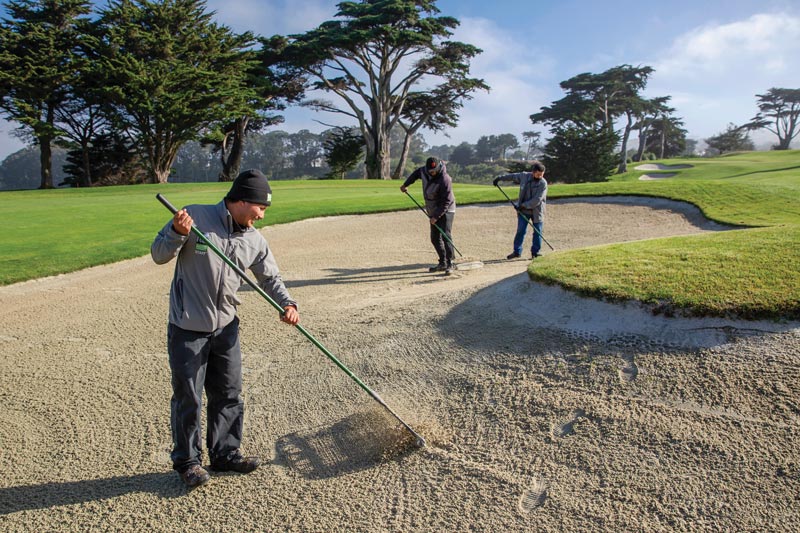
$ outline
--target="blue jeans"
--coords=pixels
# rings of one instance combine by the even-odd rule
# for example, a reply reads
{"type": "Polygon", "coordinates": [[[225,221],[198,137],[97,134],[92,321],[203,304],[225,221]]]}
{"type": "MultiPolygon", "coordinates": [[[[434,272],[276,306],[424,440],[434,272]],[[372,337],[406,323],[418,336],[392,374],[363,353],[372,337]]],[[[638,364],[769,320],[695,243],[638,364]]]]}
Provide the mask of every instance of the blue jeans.
{"type": "MultiPolygon", "coordinates": [[[[513,245],[514,247],[514,252],[520,256],[522,253],[522,249],[528,226],[529,228],[529,217],[518,212],[518,223],[513,245]]],[[[533,225],[538,231],[533,232],[531,249],[532,255],[538,255],[541,248],[541,235],[543,228],[543,222],[534,222],[533,225]]]]}

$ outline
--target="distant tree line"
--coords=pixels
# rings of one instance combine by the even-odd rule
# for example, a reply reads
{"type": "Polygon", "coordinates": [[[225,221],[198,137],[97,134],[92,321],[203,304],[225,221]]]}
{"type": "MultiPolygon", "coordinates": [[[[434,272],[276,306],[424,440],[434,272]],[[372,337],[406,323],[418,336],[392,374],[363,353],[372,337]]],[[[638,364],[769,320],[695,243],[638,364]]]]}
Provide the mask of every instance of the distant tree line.
{"type": "MultiPolygon", "coordinates": [[[[360,177],[383,179],[400,178],[421,156],[421,131],[444,131],[457,125],[460,110],[476,91],[489,91],[483,80],[469,77],[470,61],[482,51],[466,43],[449,40],[460,21],[441,14],[434,0],[360,0],[339,3],[336,17],[303,34],[265,38],[248,32],[239,34],[214,21],[203,0],[112,0],[95,12],[89,0],[10,0],[3,5],[7,14],[0,22],[0,114],[18,124],[21,137],[38,149],[40,188],[53,188],[54,151],[65,151],[64,182],[77,186],[181,180],[203,175],[203,179],[231,180],[256,152],[270,153],[260,166],[274,165],[276,176],[360,177]],[[281,110],[296,104],[349,118],[351,126],[330,126],[321,136],[307,132],[264,134],[282,122],[281,110]],[[335,99],[305,98],[311,89],[335,99]],[[283,145],[283,155],[271,152],[273,146],[283,145]]],[[[544,159],[549,175],[566,182],[606,179],[611,172],[625,173],[628,162],[653,154],[661,159],[683,153],[687,145],[686,130],[666,96],[649,99],[641,96],[653,69],[647,66],[619,65],[599,74],[583,73],[560,83],[566,96],[530,115],[531,123],[550,130],[545,143],[539,131],[522,132],[522,145],[514,134],[491,135],[452,148],[447,156],[468,175],[477,175],[479,165],[496,166],[498,161],[544,159]],[[628,147],[632,134],[638,135],[638,147],[628,147]]],[[[798,131],[799,90],[774,88],[759,97],[759,112],[747,125],[732,127],[740,137],[748,130],[765,128],[779,136],[775,149],[787,149],[798,131]]],[[[720,146],[715,138],[707,139],[712,150],[728,151],[732,135],[725,135],[720,146]]]]}
{"type": "MultiPolygon", "coordinates": [[[[259,168],[270,179],[284,180],[301,179],[363,179],[366,172],[364,160],[364,140],[357,128],[334,127],[319,133],[302,130],[292,133],[278,129],[250,134],[241,156],[241,168],[259,168]]],[[[405,178],[431,154],[447,161],[449,171],[456,181],[487,183],[499,172],[505,172],[514,161],[527,161],[542,154],[538,133],[526,132],[521,136],[528,141],[521,144],[519,138],[511,133],[482,136],[475,143],[463,142],[457,145],[429,146],[422,135],[418,133],[408,138],[402,129],[394,129],[390,136],[391,153],[402,154],[404,144],[408,143],[408,154],[400,173],[405,178]]],[[[218,181],[221,153],[211,145],[196,141],[189,141],[179,148],[169,176],[169,182],[209,182],[218,181]]],[[[12,154],[0,163],[0,190],[32,189],[38,187],[38,149],[29,147],[12,154]]],[[[53,151],[54,182],[56,186],[72,186],[74,178],[70,166],[78,163],[71,158],[72,151],[56,146],[53,151]]],[[[399,169],[400,155],[391,159],[392,168],[399,169]]]]}
{"type": "Polygon", "coordinates": [[[475,90],[489,90],[482,80],[469,77],[469,61],[482,51],[469,44],[448,40],[459,21],[440,14],[434,0],[365,0],[338,3],[337,20],[327,21],[305,34],[264,38],[248,32],[239,34],[215,22],[202,0],[111,0],[95,13],[89,0],[11,0],[4,5],[7,13],[0,26],[0,110],[8,120],[18,123],[23,138],[40,148],[41,188],[53,187],[52,147],[69,149],[67,170],[74,184],[164,182],[177,172],[173,169],[182,146],[194,141],[213,150],[219,165],[218,180],[230,180],[239,172],[250,136],[282,122],[279,112],[294,102],[350,117],[356,126],[337,130],[326,144],[336,163],[334,174],[343,175],[359,148],[365,160],[365,177],[389,179],[402,173],[416,134],[423,129],[436,130],[457,125],[457,111],[475,90]],[[320,99],[302,101],[308,89],[320,90],[339,98],[339,104],[320,99]],[[392,159],[392,134],[404,136],[392,159]]]}
{"type": "MultiPolygon", "coordinates": [[[[336,127],[317,133],[304,130],[289,132],[278,130],[251,133],[241,155],[241,168],[259,168],[270,179],[359,179],[365,176],[363,139],[357,129],[336,127]]],[[[168,182],[218,182],[223,153],[210,144],[199,141],[189,141],[180,146],[168,178],[168,182]]],[[[34,189],[39,186],[39,151],[37,147],[27,147],[12,154],[0,163],[0,190],[34,189]]],[[[76,186],[74,177],[78,170],[72,167],[80,163],[73,158],[76,152],[55,145],[52,152],[54,186],[76,186]]],[[[414,135],[409,142],[413,155],[406,163],[406,172],[410,172],[414,164],[420,164],[428,147],[421,135],[414,135]]],[[[115,171],[109,171],[108,176],[116,176],[119,181],[107,180],[104,184],[132,183],[122,178],[136,172],[143,179],[146,175],[141,168],[124,170],[117,165],[115,171]]],[[[98,150],[96,165],[103,161],[108,165],[116,166],[107,158],[121,152],[98,150]]],[[[398,153],[406,138],[398,131],[392,135],[391,143],[398,153]]]]}
{"type": "Polygon", "coordinates": [[[716,155],[739,151],[754,150],[754,144],[749,137],[748,132],[761,129],[765,129],[777,136],[778,142],[770,147],[774,150],[786,150],[790,148],[792,142],[800,133],[800,89],[776,88],[771,88],[764,94],[756,95],[759,112],[748,122],[740,126],[730,123],[725,131],[706,139],[709,155],[716,155]]]}

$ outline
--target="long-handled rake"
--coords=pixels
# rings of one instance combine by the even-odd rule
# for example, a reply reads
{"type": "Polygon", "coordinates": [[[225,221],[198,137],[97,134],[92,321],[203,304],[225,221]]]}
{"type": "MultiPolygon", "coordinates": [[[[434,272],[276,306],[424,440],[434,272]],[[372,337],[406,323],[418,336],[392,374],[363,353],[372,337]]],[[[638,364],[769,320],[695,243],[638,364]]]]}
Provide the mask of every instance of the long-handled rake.
{"type": "Polygon", "coordinates": [[[502,193],[507,199],[515,209],[519,216],[523,217],[540,237],[550,248],[551,250],[555,251],[554,249],[532,222],[531,218],[522,213],[516,205],[506,193],[499,185],[495,185],[502,193]]]}
{"type": "MultiPolygon", "coordinates": [[[[456,270],[469,270],[483,267],[483,263],[479,261],[474,261],[470,262],[467,262],[456,265],[456,270]]],[[[463,258],[463,254],[459,251],[449,236],[438,225],[434,224],[433,225],[452,246],[455,251],[463,258]]],[[[406,190],[405,193],[416,205],[421,211],[425,214],[426,218],[430,218],[427,212],[421,204],[409,193],[406,190]]]]}
{"type": "MultiPolygon", "coordinates": [[[[426,444],[424,438],[416,432],[393,410],[389,407],[381,397],[364,383],[301,325],[297,324],[294,327],[318,348],[346,374],[405,427],[414,437],[416,446],[421,448],[426,444]]],[[[196,236],[210,248],[252,288],[283,316],[285,311],[255,282],[235,263],[229,258],[215,245],[193,224],[191,230],[196,236]]],[[[177,209],[164,197],[160,193],[155,196],[173,215],[177,213],[177,209]]]]}

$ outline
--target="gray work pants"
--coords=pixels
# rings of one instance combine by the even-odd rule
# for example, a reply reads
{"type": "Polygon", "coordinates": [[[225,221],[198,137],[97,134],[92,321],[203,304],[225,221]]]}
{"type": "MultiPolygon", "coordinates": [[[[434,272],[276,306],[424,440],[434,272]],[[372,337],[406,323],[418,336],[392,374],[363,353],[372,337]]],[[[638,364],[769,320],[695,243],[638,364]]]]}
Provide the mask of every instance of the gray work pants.
{"type": "Polygon", "coordinates": [[[175,469],[181,472],[193,465],[202,463],[201,433],[202,393],[205,388],[208,403],[207,410],[207,447],[211,460],[227,457],[239,448],[242,436],[244,406],[240,396],[242,387],[241,356],[238,327],[239,321],[237,316],[230,324],[211,333],[195,332],[182,329],[170,323],[168,327],[168,348],[173,394],[171,402],[171,424],[173,443],[171,458],[175,469]]]}

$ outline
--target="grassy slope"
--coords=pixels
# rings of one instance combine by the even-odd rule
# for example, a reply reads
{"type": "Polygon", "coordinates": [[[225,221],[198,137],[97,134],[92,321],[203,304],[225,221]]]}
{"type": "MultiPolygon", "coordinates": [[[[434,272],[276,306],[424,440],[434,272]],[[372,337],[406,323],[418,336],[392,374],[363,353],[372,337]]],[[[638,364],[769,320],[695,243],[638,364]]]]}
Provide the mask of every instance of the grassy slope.
{"type": "Polygon", "coordinates": [[[673,170],[677,176],[659,181],[638,181],[639,176],[658,172],[635,170],[636,165],[630,165],[628,173],[607,183],[552,187],[550,197],[585,195],[631,194],[663,197],[690,202],[699,207],[708,218],[729,224],[753,227],[749,229],[687,237],[648,240],[635,243],[594,247],[574,252],[551,254],[531,265],[529,272],[535,280],[558,283],[583,294],[612,299],[636,299],[653,304],[668,312],[678,309],[696,314],[735,315],[753,318],[800,317],[800,151],[783,152],[755,152],[713,159],[668,160],[667,165],[690,164],[693,168],[673,170]]]}
{"type": "MultiPolygon", "coordinates": [[[[0,285],[71,271],[95,265],[114,262],[147,254],[154,235],[170,219],[170,214],[154,197],[159,191],[177,207],[192,203],[216,203],[224,196],[231,184],[205,183],[201,184],[169,184],[40,191],[0,192],[0,223],[4,230],[0,235],[0,285]]],[[[266,224],[284,223],[317,216],[364,213],[416,208],[399,189],[399,182],[361,181],[332,182],[322,181],[272,182],[276,202],[267,212],[266,224]]],[[[494,199],[486,187],[465,185],[459,188],[459,199],[467,202],[494,199]]]]}
{"type": "MultiPolygon", "coordinates": [[[[690,163],[694,168],[678,170],[678,176],[660,181],[638,181],[639,175],[653,171],[636,171],[632,164],[628,173],[603,184],[552,185],[549,197],[628,194],[664,197],[694,203],[712,220],[752,228],[717,234],[654,240],[550,254],[532,264],[529,271],[535,279],[558,283],[582,293],[611,298],[634,298],[663,305],[665,309],[682,308],[706,314],[736,314],[753,317],[800,317],[800,251],[800,151],[750,153],[714,159],[668,160],[668,164],[690,163]]],[[[0,285],[145,255],[155,233],[169,218],[169,213],[153,197],[160,191],[176,206],[192,203],[216,203],[228,189],[228,184],[174,184],[45,191],[0,192],[0,222],[5,231],[0,234],[0,285]]],[[[276,204],[268,210],[266,224],[284,223],[315,216],[364,213],[416,208],[399,190],[399,182],[353,181],[342,182],[293,181],[273,183],[276,204]]],[[[493,187],[456,184],[459,204],[505,201],[493,187]]]]}

